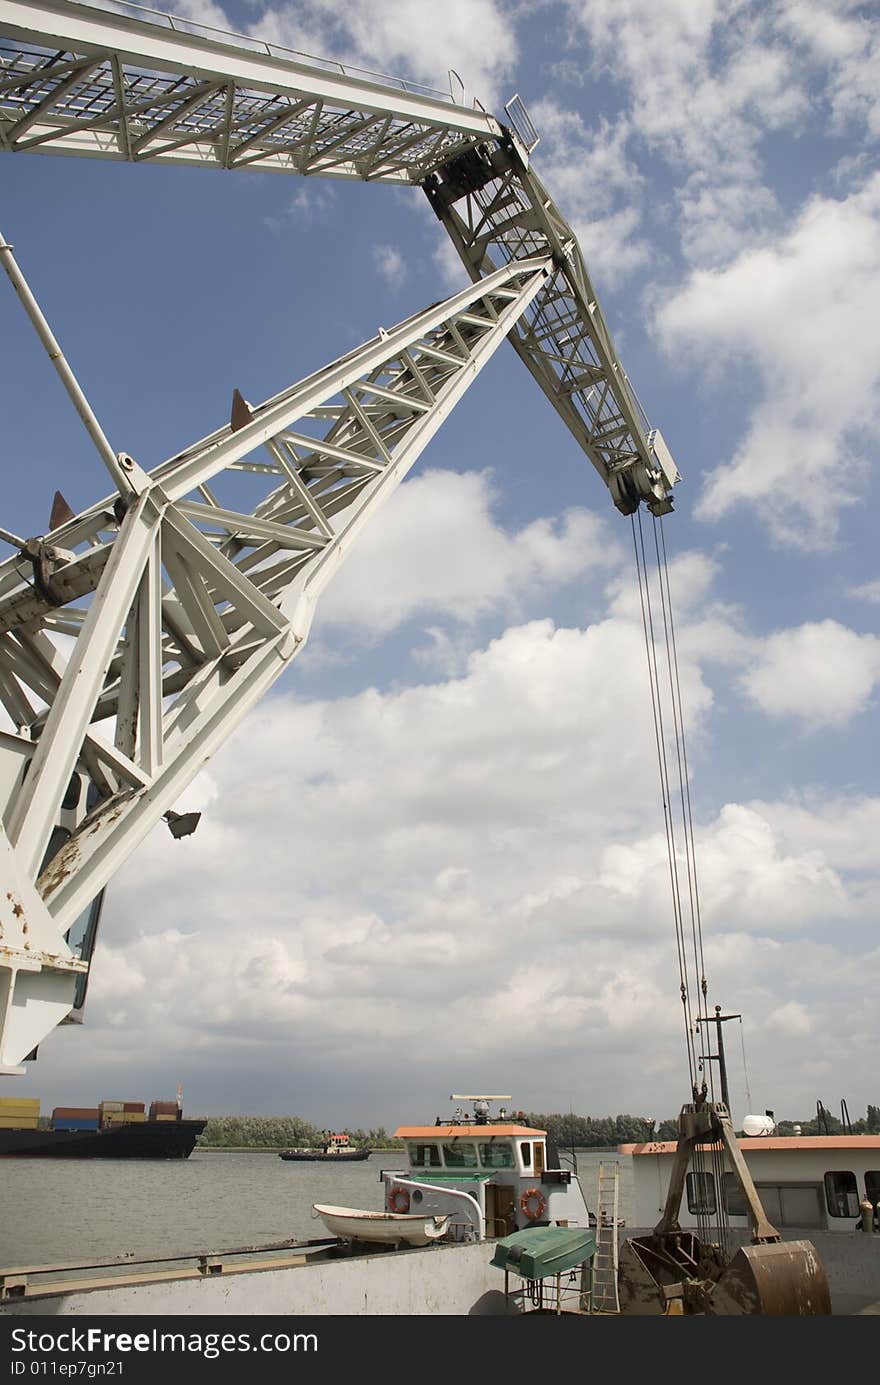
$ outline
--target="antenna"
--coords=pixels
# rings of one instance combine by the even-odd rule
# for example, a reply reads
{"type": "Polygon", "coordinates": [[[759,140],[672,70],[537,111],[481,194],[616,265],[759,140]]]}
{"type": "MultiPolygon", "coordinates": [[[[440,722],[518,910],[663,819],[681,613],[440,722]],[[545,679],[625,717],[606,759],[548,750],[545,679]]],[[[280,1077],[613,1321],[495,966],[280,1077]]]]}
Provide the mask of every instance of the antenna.
{"type": "Polygon", "coordinates": [[[487,1095],[483,1094],[473,1095],[451,1094],[449,1099],[457,1101],[507,1101],[512,1099],[510,1094],[502,1095],[487,1095]]]}
{"type": "MultiPolygon", "coordinates": [[[[500,1102],[505,1102],[511,1099],[509,1095],[462,1095],[452,1094],[449,1100],[458,1101],[469,1101],[473,1103],[473,1109],[474,1113],[473,1120],[475,1124],[486,1124],[489,1119],[489,1103],[493,1101],[500,1102]]],[[[502,1120],[506,1115],[506,1111],[503,1106],[498,1114],[502,1120]]],[[[464,1117],[460,1107],[456,1112],[456,1120],[464,1117]]]]}
{"type": "Polygon", "coordinates": [[[701,1055],[702,1061],[718,1061],[719,1069],[722,1100],[729,1114],[731,1109],[730,1103],[725,1056],[722,1033],[722,1025],[725,1021],[742,1018],[740,1014],[721,1015],[721,1005],[715,1005],[715,1016],[701,1016],[696,1019],[696,1028],[699,1029],[700,1025],[714,1023],[716,1027],[717,1042],[718,1050],[716,1054],[706,1053],[701,1055]]]}

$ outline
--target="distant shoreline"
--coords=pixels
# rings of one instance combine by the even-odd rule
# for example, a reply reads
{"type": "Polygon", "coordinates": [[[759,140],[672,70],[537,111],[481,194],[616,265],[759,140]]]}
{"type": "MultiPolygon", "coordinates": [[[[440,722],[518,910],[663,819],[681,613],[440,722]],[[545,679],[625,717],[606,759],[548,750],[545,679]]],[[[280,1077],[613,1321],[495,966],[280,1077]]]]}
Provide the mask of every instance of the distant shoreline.
{"type": "MultiPolygon", "coordinates": [[[[201,1144],[196,1143],[193,1152],[228,1153],[260,1153],[277,1154],[289,1148],[289,1145],[266,1146],[249,1145],[245,1146],[224,1146],[201,1144]]],[[[371,1147],[371,1153],[403,1153],[401,1147],[371,1147]]]]}

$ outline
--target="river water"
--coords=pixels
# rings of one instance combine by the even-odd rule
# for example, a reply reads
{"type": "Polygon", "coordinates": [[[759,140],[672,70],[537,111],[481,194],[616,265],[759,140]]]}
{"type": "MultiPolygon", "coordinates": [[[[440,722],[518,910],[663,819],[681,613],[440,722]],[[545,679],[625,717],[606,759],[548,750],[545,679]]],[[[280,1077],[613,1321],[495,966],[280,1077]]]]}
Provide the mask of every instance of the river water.
{"type": "MultiPolygon", "coordinates": [[[[196,1151],[186,1160],[5,1159],[0,1166],[0,1268],[130,1256],[137,1258],[181,1256],[327,1236],[325,1225],[311,1214],[315,1201],[380,1211],[384,1201],[379,1171],[400,1167],[400,1150],[375,1151],[367,1161],[333,1166],[282,1161],[275,1153],[196,1151]]],[[[619,1214],[632,1224],[632,1159],[615,1153],[589,1151],[577,1154],[578,1175],[589,1208],[595,1209],[599,1162],[619,1162],[619,1214]]]]}

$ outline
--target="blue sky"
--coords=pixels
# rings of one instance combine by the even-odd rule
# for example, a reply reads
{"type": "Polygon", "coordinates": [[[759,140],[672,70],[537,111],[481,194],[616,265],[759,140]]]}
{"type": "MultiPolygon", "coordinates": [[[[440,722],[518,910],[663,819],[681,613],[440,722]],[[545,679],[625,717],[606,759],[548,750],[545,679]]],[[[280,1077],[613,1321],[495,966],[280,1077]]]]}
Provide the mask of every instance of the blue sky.
{"type": "MultiPolygon", "coordinates": [[[[634,588],[630,527],[514,353],[499,351],[324,597],[307,650],[180,800],[204,812],[198,833],[179,844],[158,828],[110,888],[84,1027],[51,1035],[22,1087],[51,1104],[183,1092],[190,1111],[297,1113],[321,1123],[388,1124],[434,1115],[452,1089],[507,1091],[526,1108],[670,1116],[689,1097],[650,702],[634,588]]],[[[444,87],[451,67],[490,111],[519,91],[541,136],[533,164],[577,232],[623,362],[652,423],[661,427],[684,476],[664,530],[673,573],[711,1003],[743,1014],[747,1069],[730,1034],[734,1116],[769,1106],[792,1117],[875,1102],[878,879],[877,685],[880,680],[880,580],[875,533],[880,301],[880,25],[873,7],[840,0],[572,0],[551,4],[453,0],[431,11],[430,44],[417,3],[196,4],[179,14],[444,87]]],[[[233,387],[256,402],[465,282],[421,192],[278,176],[1,155],[3,230],[113,444],[150,469],[226,420],[233,387]]],[[[1,297],[0,390],[5,445],[4,524],[17,533],[44,532],[55,488],[78,510],[107,492],[106,477],[8,286],[1,297]]]]}

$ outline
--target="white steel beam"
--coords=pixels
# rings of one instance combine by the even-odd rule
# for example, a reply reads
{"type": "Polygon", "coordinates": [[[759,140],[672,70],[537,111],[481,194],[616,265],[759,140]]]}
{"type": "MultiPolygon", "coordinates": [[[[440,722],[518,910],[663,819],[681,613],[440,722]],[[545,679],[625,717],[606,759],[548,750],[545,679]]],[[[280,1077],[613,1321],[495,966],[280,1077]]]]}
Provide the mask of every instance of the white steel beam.
{"type": "Polygon", "coordinates": [[[500,134],[500,124],[483,110],[456,104],[444,94],[235,36],[234,40],[183,20],[168,28],[168,17],[152,12],[152,23],[138,17],[136,7],[124,15],[62,0],[0,0],[0,144],[11,150],[233,167],[240,161],[260,170],[405,183],[419,182],[430,167],[471,142],[500,134]]]}

